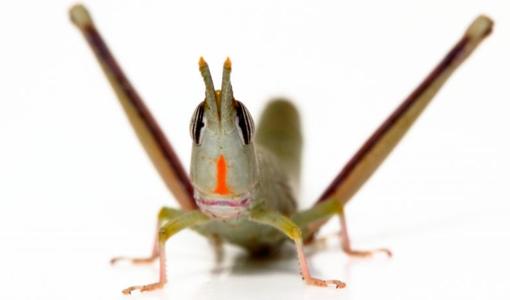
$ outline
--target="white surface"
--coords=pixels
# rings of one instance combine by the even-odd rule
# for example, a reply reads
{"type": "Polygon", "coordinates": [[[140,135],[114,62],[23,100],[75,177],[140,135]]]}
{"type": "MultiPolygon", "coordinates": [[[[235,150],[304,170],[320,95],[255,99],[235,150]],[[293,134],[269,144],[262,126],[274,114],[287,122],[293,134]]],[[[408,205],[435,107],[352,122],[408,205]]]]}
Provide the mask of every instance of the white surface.
{"type": "MultiPolygon", "coordinates": [[[[394,259],[353,260],[340,253],[337,239],[330,239],[327,248],[310,256],[313,272],[318,277],[343,279],[349,284],[346,290],[323,289],[307,286],[299,279],[296,259],[288,251],[283,254],[288,258],[259,264],[246,262],[240,251],[230,247],[221,273],[213,274],[214,258],[206,241],[188,230],[172,239],[168,247],[169,284],[165,291],[131,297],[137,299],[509,299],[510,233],[508,177],[509,151],[510,6],[507,1],[479,1],[382,1],[318,2],[312,6],[303,1],[210,2],[181,4],[162,2],[86,1],[101,31],[169,136],[187,167],[190,156],[188,121],[195,106],[203,96],[203,86],[197,67],[198,56],[204,55],[218,81],[222,63],[227,54],[232,57],[234,93],[246,103],[256,118],[269,96],[286,95],[296,100],[303,114],[306,143],[303,206],[310,205],[343,164],[371,132],[418,83],[457,40],[471,20],[480,12],[490,15],[496,22],[494,33],[447,84],[404,141],[348,207],[349,223],[355,247],[389,246],[395,253],[394,259]]],[[[80,34],[68,22],[67,11],[70,1],[0,3],[0,25],[2,36],[0,55],[0,285],[3,299],[121,299],[121,288],[156,280],[157,267],[108,266],[108,259],[115,255],[145,255],[151,247],[155,215],[160,205],[176,205],[144,155],[108,85],[80,34]]],[[[325,235],[339,229],[334,221],[323,231],[325,235]]]]}

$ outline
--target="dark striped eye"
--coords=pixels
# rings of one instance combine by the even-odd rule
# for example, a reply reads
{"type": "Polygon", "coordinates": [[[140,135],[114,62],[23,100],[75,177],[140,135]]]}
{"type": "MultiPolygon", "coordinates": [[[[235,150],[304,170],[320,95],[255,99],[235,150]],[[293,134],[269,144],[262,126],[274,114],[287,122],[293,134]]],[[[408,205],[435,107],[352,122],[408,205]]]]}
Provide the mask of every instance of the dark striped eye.
{"type": "Polygon", "coordinates": [[[244,105],[240,101],[236,101],[237,106],[236,107],[236,124],[240,135],[243,139],[244,144],[246,145],[251,143],[252,138],[254,131],[254,125],[253,120],[250,114],[244,105]]]}
{"type": "Polygon", "coordinates": [[[204,108],[204,102],[202,102],[202,103],[198,105],[193,114],[190,124],[190,133],[193,140],[195,144],[200,145],[202,141],[203,133],[204,127],[205,129],[204,108]]]}

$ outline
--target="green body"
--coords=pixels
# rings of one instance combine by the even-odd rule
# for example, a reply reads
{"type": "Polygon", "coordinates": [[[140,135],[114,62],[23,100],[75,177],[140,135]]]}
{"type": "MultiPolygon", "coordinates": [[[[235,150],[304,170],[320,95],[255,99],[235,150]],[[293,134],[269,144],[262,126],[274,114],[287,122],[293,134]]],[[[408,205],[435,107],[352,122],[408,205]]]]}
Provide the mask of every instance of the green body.
{"type": "MultiPolygon", "coordinates": [[[[341,236],[342,248],[347,254],[357,256],[368,256],[375,252],[384,252],[391,257],[391,252],[385,248],[371,251],[351,249],[345,218],[344,206],[371,176],[402,138],[450,76],[492,30],[492,20],[480,15],[468,28],[463,36],[431,73],[370,137],[331,183],[314,206],[298,213],[296,200],[299,187],[302,141],[299,116],[294,106],[286,100],[274,100],[266,107],[255,132],[250,114],[241,102],[234,99],[230,78],[231,68],[230,59],[225,60],[221,88],[215,89],[209,69],[204,59],[200,58],[199,65],[206,88],[204,101],[200,103],[192,117],[190,131],[193,141],[190,179],[186,174],[173,149],[147,108],[121,70],[96,29],[88,12],[82,5],[75,5],[70,12],[71,18],[87,39],[126,113],[137,135],[162,178],[179,203],[183,210],[162,207],[158,217],[158,230],[152,254],[147,258],[134,258],[129,260],[136,263],[152,262],[159,257],[160,268],[159,281],[151,284],[134,286],[124,289],[123,293],[128,294],[135,290],[148,291],[162,288],[167,281],[166,274],[165,243],[173,235],[186,228],[191,228],[208,237],[238,245],[255,254],[275,250],[287,237],[295,243],[302,278],[309,284],[319,286],[333,285],[337,288],[346,287],[340,280],[323,280],[311,276],[304,253],[303,245],[332,215],[338,215],[342,226],[341,236]]],[[[126,258],[120,257],[112,259],[113,263],[126,258]]]]}
{"type": "MultiPolygon", "coordinates": [[[[297,110],[293,104],[285,100],[279,99],[270,102],[265,109],[256,128],[255,143],[255,150],[259,172],[259,182],[255,188],[254,197],[255,206],[250,209],[255,210],[263,208],[270,211],[277,211],[288,217],[294,216],[297,211],[297,197],[299,184],[301,160],[302,140],[299,115],[297,110]]],[[[230,243],[241,246],[251,253],[258,253],[270,251],[281,244],[287,238],[282,232],[272,227],[250,221],[246,218],[242,217],[234,220],[217,220],[209,222],[196,228],[198,232],[207,236],[214,235],[230,243]]]]}

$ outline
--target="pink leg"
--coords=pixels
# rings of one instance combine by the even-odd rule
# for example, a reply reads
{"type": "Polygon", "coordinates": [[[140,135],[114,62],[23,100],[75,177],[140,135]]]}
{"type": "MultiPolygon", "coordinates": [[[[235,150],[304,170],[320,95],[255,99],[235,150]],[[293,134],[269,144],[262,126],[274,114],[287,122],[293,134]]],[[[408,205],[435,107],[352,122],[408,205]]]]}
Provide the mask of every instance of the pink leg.
{"type": "Polygon", "coordinates": [[[292,240],[294,241],[298,257],[302,277],[307,284],[324,287],[329,285],[333,285],[337,288],[344,288],[346,284],[339,280],[324,280],[313,277],[310,274],[303,247],[303,239],[301,230],[297,224],[287,217],[275,211],[253,210],[250,214],[250,220],[254,221],[254,222],[271,226],[279,230],[292,240]]]}
{"type": "Polygon", "coordinates": [[[148,257],[137,258],[120,256],[112,258],[110,261],[111,264],[115,264],[120,261],[126,261],[130,262],[134,264],[144,264],[151,263],[156,260],[159,256],[160,252],[159,244],[159,231],[161,226],[164,222],[169,220],[175,217],[183,214],[183,212],[176,209],[168,208],[169,207],[164,207],[159,210],[155,233],[154,242],[151,255],[148,257]]]}
{"type": "Polygon", "coordinates": [[[302,240],[296,240],[295,245],[296,243],[296,248],[300,266],[301,270],[301,274],[303,279],[308,284],[318,286],[325,287],[329,285],[333,285],[337,288],[343,288],[347,285],[345,283],[339,280],[323,280],[316,278],[312,277],[309,271],[308,266],[304,252],[302,240]]]}
{"type": "MultiPolygon", "coordinates": [[[[158,233],[157,253],[159,254],[160,268],[159,277],[159,281],[157,282],[145,285],[140,285],[132,286],[122,291],[125,294],[130,294],[133,290],[138,290],[141,292],[150,291],[163,288],[167,281],[166,270],[166,265],[165,244],[168,239],[175,234],[185,228],[210,221],[208,217],[199,211],[191,211],[189,212],[181,213],[172,217],[164,224],[159,228],[158,233]]],[[[160,217],[164,214],[165,210],[161,210],[160,217]]]]}
{"type": "Polygon", "coordinates": [[[127,295],[132,293],[131,292],[135,290],[140,290],[140,292],[150,291],[163,288],[167,282],[166,269],[166,258],[165,251],[164,242],[162,243],[158,243],[158,247],[159,256],[160,260],[159,281],[155,283],[144,285],[132,286],[123,290],[122,293],[127,295]]]}
{"type": "Polygon", "coordinates": [[[353,256],[362,257],[366,257],[371,256],[377,253],[383,253],[390,257],[392,256],[392,252],[388,249],[382,248],[371,250],[352,250],[348,232],[346,219],[344,214],[343,209],[339,216],[341,227],[340,237],[341,239],[342,248],[346,254],[353,256]]]}
{"type": "Polygon", "coordinates": [[[159,245],[158,232],[160,227],[160,223],[158,220],[157,224],[155,238],[152,251],[150,256],[148,257],[129,257],[121,256],[115,257],[110,260],[110,263],[113,265],[119,262],[120,261],[129,261],[130,263],[137,264],[148,264],[153,262],[159,257],[160,253],[159,245]]]}

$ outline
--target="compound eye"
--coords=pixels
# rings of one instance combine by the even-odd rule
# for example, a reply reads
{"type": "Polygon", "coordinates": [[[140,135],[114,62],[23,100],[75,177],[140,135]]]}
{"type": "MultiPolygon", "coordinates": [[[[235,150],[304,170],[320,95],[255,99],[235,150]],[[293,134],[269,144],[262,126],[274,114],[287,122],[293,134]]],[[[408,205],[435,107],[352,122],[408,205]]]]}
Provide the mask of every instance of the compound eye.
{"type": "Polygon", "coordinates": [[[198,105],[193,114],[192,117],[190,124],[190,134],[193,140],[193,141],[196,145],[200,145],[202,141],[203,137],[203,132],[205,128],[206,125],[204,117],[204,102],[203,102],[198,105]]]}
{"type": "Polygon", "coordinates": [[[245,145],[247,145],[251,143],[254,131],[254,123],[252,118],[246,107],[240,101],[236,101],[237,106],[236,107],[236,125],[239,133],[242,138],[245,145]]]}

